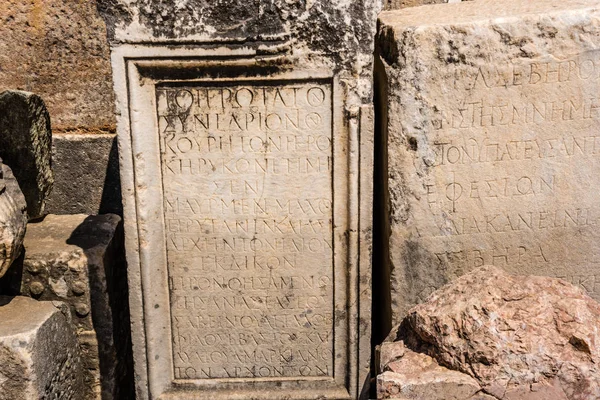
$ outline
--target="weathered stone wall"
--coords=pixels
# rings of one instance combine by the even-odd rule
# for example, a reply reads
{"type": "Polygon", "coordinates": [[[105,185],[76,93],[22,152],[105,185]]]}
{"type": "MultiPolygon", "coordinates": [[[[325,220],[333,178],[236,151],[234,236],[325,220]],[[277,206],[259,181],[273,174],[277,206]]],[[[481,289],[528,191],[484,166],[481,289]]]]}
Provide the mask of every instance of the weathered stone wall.
{"type": "MultiPolygon", "coordinates": [[[[5,0],[0,2],[0,91],[11,89],[25,90],[39,95],[45,102],[51,116],[54,141],[55,165],[57,183],[47,208],[54,214],[114,212],[120,213],[120,197],[118,193],[110,196],[117,199],[109,206],[101,206],[100,198],[107,182],[118,182],[118,168],[110,167],[109,159],[113,156],[113,146],[97,145],[98,141],[105,142],[108,135],[115,133],[114,96],[109,52],[104,21],[99,17],[95,0],[88,1],[76,0],[67,1],[55,0],[5,0]],[[102,134],[99,140],[89,135],[102,134]],[[88,153],[91,146],[95,148],[93,154],[88,153]],[[80,138],[73,134],[89,134],[80,138]]],[[[113,194],[114,188],[109,184],[107,190],[113,194]]]]}
{"type": "Polygon", "coordinates": [[[5,0],[0,3],[0,90],[17,89],[33,92],[41,96],[45,101],[52,118],[54,131],[114,131],[115,120],[113,95],[108,46],[104,23],[97,13],[95,0],[88,1],[38,0],[27,1],[17,0],[5,0]]]}
{"type": "Polygon", "coordinates": [[[109,213],[122,215],[120,179],[119,175],[118,152],[115,134],[105,134],[89,133],[87,134],[61,134],[53,136],[53,150],[52,154],[55,179],[54,186],[47,202],[47,211],[51,214],[86,214],[91,215],[109,213]]]}

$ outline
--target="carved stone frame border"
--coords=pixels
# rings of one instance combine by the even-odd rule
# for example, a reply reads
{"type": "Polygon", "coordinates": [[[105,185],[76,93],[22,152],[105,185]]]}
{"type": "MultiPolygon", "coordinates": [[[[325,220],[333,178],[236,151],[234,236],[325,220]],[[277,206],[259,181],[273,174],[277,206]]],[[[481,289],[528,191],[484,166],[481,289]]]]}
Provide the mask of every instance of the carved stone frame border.
{"type": "Polygon", "coordinates": [[[309,71],[286,67],[286,55],[259,56],[256,48],[246,45],[235,48],[207,46],[120,45],[112,48],[112,63],[117,105],[117,123],[122,185],[132,331],[137,399],[249,399],[274,400],[284,398],[299,400],[310,399],[348,399],[367,398],[370,361],[371,262],[373,123],[372,107],[346,104],[343,85],[337,76],[332,76],[331,71],[309,71]],[[228,77],[223,80],[331,80],[333,92],[332,106],[334,149],[333,193],[334,203],[334,342],[334,378],[262,378],[198,380],[193,384],[179,384],[174,380],[172,362],[171,324],[168,287],[159,137],[157,127],[155,86],[163,82],[205,82],[212,78],[202,71],[217,67],[248,72],[247,76],[228,77]],[[279,72],[261,75],[260,70],[268,66],[275,66],[279,72]]]}

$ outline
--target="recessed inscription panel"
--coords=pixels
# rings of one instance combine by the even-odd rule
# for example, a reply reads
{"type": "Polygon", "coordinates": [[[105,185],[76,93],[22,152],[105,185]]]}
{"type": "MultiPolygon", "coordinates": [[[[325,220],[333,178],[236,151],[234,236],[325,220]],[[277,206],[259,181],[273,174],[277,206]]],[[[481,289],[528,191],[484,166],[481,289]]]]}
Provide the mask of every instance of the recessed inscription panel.
{"type": "MultiPolygon", "coordinates": [[[[427,136],[421,139],[416,132],[412,148],[390,145],[391,171],[402,171],[409,189],[410,216],[406,223],[393,223],[393,236],[406,238],[402,245],[391,249],[393,264],[406,267],[393,278],[404,304],[397,304],[396,316],[400,317],[412,304],[424,301],[431,292],[451,280],[474,268],[485,265],[496,265],[512,272],[563,277],[583,287],[593,298],[600,299],[600,248],[599,244],[600,207],[597,196],[600,176],[600,53],[590,52],[559,60],[549,57],[481,63],[470,66],[446,64],[428,84],[436,89],[428,93],[427,136]]],[[[393,213],[400,215],[403,209],[397,202],[393,213]]],[[[399,189],[393,180],[390,184],[392,193],[399,189]]]]}
{"type": "Polygon", "coordinates": [[[333,376],[333,304],[334,286],[333,263],[333,200],[332,91],[330,83],[316,82],[203,83],[186,86],[161,86],[156,89],[161,150],[172,334],[174,377],[178,380],[225,378],[272,378],[333,376]]]}

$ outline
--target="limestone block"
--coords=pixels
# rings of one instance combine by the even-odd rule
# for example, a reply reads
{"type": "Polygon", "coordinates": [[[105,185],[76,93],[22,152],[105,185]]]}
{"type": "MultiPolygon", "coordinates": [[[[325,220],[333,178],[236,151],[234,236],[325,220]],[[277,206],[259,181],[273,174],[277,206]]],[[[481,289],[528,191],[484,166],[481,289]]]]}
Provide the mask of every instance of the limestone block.
{"type": "Polygon", "coordinates": [[[29,224],[24,244],[26,253],[21,274],[18,278],[22,295],[42,300],[59,300],[68,305],[82,348],[82,362],[86,373],[85,378],[86,398],[119,399],[131,398],[132,379],[129,340],[129,324],[127,302],[126,265],[124,260],[121,218],[115,215],[106,214],[97,216],[75,215],[49,215],[41,222],[29,224]]]}
{"type": "Polygon", "coordinates": [[[0,278],[4,275],[13,262],[21,253],[22,244],[25,234],[27,222],[26,202],[17,182],[14,177],[10,168],[3,164],[0,158],[0,278]]]}
{"type": "Polygon", "coordinates": [[[382,232],[388,239],[393,322],[397,325],[410,307],[423,301],[436,289],[478,266],[489,264],[518,273],[562,277],[586,289],[591,296],[600,300],[600,228],[600,212],[596,187],[600,185],[598,133],[600,126],[600,11],[597,1],[590,0],[479,1],[411,8],[381,14],[379,36],[381,104],[386,108],[379,137],[387,152],[380,160],[388,174],[380,206],[388,208],[382,232]]]}
{"type": "Polygon", "coordinates": [[[485,393],[498,399],[600,399],[600,377],[598,369],[600,322],[600,305],[577,287],[559,279],[546,277],[509,275],[499,268],[486,266],[464,275],[431,295],[427,301],[413,308],[397,330],[397,341],[386,346],[408,347],[400,357],[386,359],[381,368],[404,376],[381,377],[383,393],[388,393],[413,382],[407,377],[417,369],[423,369],[425,359],[431,359],[456,373],[473,378],[485,393]],[[418,358],[406,358],[408,352],[419,352],[418,358]]]}
{"type": "Polygon", "coordinates": [[[54,179],[52,170],[51,153],[52,135],[50,123],[50,117],[43,101],[39,96],[31,93],[19,91],[5,91],[0,94],[0,156],[8,166],[10,166],[26,198],[29,218],[33,219],[44,215],[46,199],[51,191],[54,179]]]}
{"type": "Polygon", "coordinates": [[[118,152],[115,134],[55,134],[53,136],[53,168],[55,180],[52,191],[47,202],[47,213],[52,214],[87,214],[91,215],[111,213],[122,216],[121,192],[119,170],[118,152]]]}
{"type": "Polygon", "coordinates": [[[48,302],[39,302],[26,297],[0,297],[0,366],[0,400],[70,399],[77,400],[88,400],[84,395],[79,346],[68,316],[59,309],[60,303],[48,302]]]}

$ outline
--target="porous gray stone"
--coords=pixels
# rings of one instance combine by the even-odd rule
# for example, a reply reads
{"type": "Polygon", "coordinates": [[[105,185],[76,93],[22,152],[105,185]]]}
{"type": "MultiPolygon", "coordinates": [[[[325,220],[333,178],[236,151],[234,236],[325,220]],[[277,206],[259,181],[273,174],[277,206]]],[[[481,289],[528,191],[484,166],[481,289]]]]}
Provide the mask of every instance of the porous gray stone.
{"type": "Polygon", "coordinates": [[[14,261],[21,253],[22,245],[26,230],[27,220],[27,206],[22,192],[9,167],[3,163],[0,158],[0,277],[3,276],[14,261]]]}
{"type": "Polygon", "coordinates": [[[3,0],[0,4],[0,15],[4,18],[0,28],[0,91],[11,89],[25,90],[40,95],[44,100],[52,117],[53,130],[64,132],[107,132],[114,129],[115,121],[109,51],[104,23],[97,10],[95,0],[80,2],[66,2],[62,0],[46,0],[42,3],[17,0],[3,0]]]}
{"type": "Polygon", "coordinates": [[[10,166],[25,196],[29,218],[33,219],[44,215],[45,205],[46,200],[52,188],[53,180],[51,156],[52,135],[49,114],[42,99],[35,94],[22,91],[5,91],[0,94],[0,156],[8,166],[10,166]]]}
{"type": "Polygon", "coordinates": [[[119,173],[118,151],[115,134],[55,134],[53,136],[53,168],[55,180],[52,191],[47,201],[46,211],[50,214],[85,214],[92,215],[109,213],[122,215],[121,192],[119,173]]]}
{"type": "Polygon", "coordinates": [[[81,345],[85,395],[85,399],[131,399],[133,383],[127,300],[126,265],[124,258],[122,224],[119,216],[108,214],[96,216],[78,215],[48,215],[41,222],[30,223],[24,240],[25,256],[22,270],[14,279],[21,294],[43,301],[60,301],[67,305],[81,345]]]}
{"type": "Polygon", "coordinates": [[[59,309],[61,303],[47,302],[39,302],[26,297],[5,297],[0,297],[0,374],[0,400],[24,400],[59,399],[86,400],[83,389],[83,374],[79,346],[68,315],[59,309]]]}

